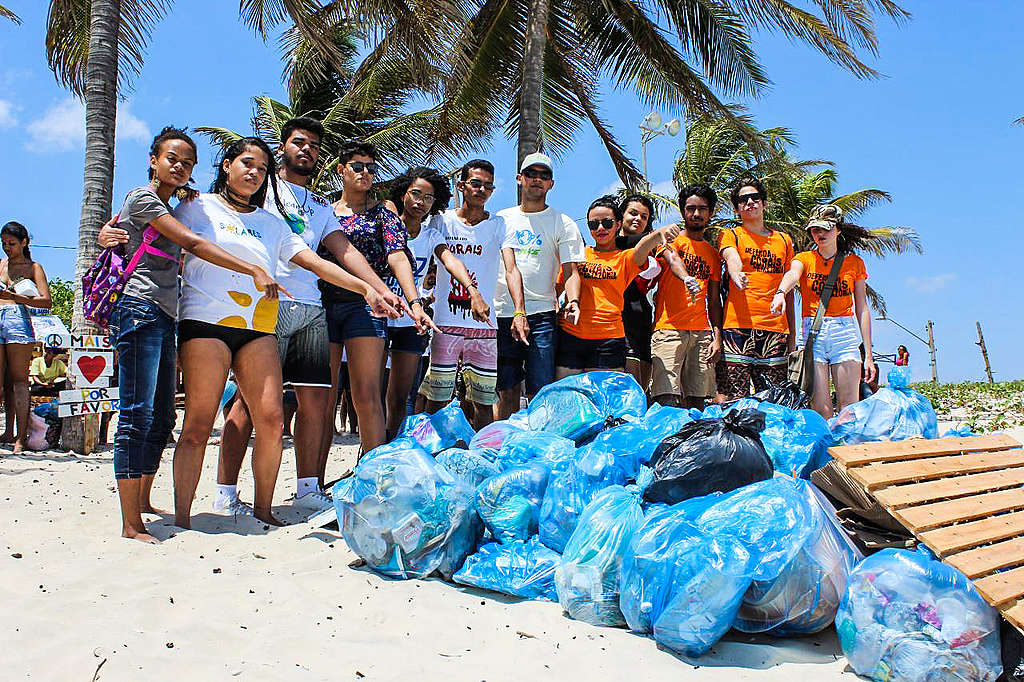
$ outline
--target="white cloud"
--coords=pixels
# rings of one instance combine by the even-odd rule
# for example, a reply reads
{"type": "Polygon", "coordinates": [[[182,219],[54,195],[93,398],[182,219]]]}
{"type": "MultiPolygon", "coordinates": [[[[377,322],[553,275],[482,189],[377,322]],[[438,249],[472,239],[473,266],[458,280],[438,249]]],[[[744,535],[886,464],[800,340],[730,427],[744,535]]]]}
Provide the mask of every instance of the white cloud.
{"type": "Polygon", "coordinates": [[[17,121],[14,115],[14,104],[8,101],[0,99],[0,128],[9,128],[17,125],[17,121]]]}
{"type": "Polygon", "coordinates": [[[598,195],[599,196],[610,194],[615,194],[625,187],[624,186],[620,179],[616,179],[615,181],[602,189],[598,195]]]}
{"type": "MultiPolygon", "coordinates": [[[[79,99],[67,98],[56,103],[45,112],[42,117],[29,123],[27,129],[30,140],[26,147],[31,151],[50,152],[60,152],[85,147],[85,107],[79,99]]],[[[129,103],[118,106],[115,135],[118,141],[132,140],[142,143],[148,143],[153,136],[146,123],[132,114],[129,103]]]]}
{"type": "Polygon", "coordinates": [[[943,273],[939,274],[921,277],[911,276],[906,278],[906,285],[919,293],[923,293],[927,294],[934,293],[944,288],[957,279],[957,273],[943,273]]]}

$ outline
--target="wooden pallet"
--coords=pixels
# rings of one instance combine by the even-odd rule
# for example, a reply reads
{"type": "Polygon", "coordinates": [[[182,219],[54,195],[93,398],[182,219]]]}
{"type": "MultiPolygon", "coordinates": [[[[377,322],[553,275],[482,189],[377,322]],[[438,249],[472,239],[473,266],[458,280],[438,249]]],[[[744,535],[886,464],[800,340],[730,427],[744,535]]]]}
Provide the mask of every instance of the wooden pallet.
{"type": "Polygon", "coordinates": [[[829,452],[865,490],[942,560],[958,569],[973,580],[980,594],[1010,622],[1024,632],[1024,450],[1017,440],[1003,433],[976,437],[870,443],[830,448],[829,452]]]}

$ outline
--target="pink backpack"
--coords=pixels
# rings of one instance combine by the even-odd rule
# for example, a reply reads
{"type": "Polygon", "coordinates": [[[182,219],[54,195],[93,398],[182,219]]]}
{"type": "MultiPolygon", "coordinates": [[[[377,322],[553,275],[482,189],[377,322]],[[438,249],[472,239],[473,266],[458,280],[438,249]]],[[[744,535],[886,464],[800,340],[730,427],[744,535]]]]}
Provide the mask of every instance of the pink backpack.
{"type": "Polygon", "coordinates": [[[126,285],[144,253],[175,260],[174,257],[151,245],[161,234],[148,224],[143,234],[143,241],[127,263],[121,245],[105,249],[83,277],[82,281],[83,293],[83,311],[85,318],[105,329],[108,327],[111,315],[126,285]]]}

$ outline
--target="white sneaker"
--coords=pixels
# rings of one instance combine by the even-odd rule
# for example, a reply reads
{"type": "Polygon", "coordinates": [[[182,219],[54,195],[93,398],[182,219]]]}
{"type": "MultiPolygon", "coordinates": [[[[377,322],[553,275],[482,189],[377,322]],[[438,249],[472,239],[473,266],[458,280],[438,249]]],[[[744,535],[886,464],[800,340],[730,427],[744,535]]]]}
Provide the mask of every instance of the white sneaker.
{"type": "Polygon", "coordinates": [[[215,501],[213,506],[213,510],[226,515],[239,516],[253,516],[253,509],[251,505],[242,501],[237,496],[229,502],[222,498],[218,497],[215,501]]]}
{"type": "Polygon", "coordinates": [[[299,497],[291,496],[290,501],[292,508],[310,512],[312,514],[316,514],[328,510],[334,510],[333,500],[329,494],[319,491],[313,491],[299,497]]]}

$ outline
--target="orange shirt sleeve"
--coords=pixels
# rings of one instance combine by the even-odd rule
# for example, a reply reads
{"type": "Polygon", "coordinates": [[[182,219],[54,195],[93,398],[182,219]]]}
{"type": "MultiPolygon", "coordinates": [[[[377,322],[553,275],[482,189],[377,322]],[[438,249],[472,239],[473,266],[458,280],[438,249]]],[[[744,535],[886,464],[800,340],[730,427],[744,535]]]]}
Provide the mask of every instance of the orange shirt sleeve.
{"type": "Polygon", "coordinates": [[[733,229],[722,231],[718,250],[720,255],[726,248],[730,247],[738,249],[737,237],[733,229]]]}

